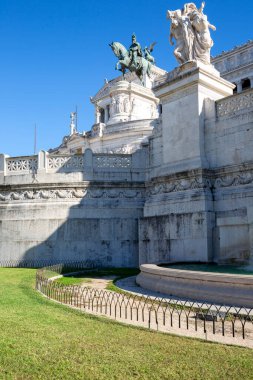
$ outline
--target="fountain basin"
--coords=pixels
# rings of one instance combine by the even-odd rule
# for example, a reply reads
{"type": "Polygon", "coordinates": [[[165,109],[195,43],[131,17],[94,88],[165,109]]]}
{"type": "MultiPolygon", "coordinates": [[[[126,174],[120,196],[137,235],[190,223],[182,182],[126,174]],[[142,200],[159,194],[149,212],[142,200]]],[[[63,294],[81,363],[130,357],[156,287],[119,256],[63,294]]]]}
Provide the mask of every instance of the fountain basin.
{"type": "Polygon", "coordinates": [[[253,308],[253,275],[245,275],[221,273],[207,272],[179,269],[159,267],[158,265],[150,264],[144,264],[140,266],[141,273],[136,278],[137,284],[146,289],[190,300],[249,308],[253,308]]]}

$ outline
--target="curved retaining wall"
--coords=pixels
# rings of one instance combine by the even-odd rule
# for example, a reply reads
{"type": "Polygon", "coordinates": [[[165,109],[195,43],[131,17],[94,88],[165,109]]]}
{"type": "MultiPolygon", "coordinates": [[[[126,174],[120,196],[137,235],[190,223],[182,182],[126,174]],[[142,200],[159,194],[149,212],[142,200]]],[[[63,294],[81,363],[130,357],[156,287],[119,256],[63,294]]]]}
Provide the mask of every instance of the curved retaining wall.
{"type": "Polygon", "coordinates": [[[253,306],[253,276],[247,275],[240,275],[215,273],[192,271],[158,267],[157,265],[148,264],[144,264],[140,266],[141,271],[136,280],[137,284],[144,288],[173,296],[185,298],[200,301],[252,308],[253,306]]]}

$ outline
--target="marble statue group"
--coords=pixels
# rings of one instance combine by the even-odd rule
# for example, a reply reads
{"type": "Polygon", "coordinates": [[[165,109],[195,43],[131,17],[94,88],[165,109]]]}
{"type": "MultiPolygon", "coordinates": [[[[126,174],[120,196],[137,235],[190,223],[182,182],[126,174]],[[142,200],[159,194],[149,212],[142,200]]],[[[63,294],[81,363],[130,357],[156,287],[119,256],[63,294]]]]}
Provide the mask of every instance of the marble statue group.
{"type": "Polygon", "coordinates": [[[207,17],[203,12],[205,4],[203,1],[199,10],[194,3],[186,3],[182,10],[167,11],[167,19],[171,20],[170,35],[170,42],[173,46],[175,39],[176,45],[174,52],[175,57],[180,64],[190,61],[200,61],[205,64],[210,64],[210,50],[213,45],[213,41],[210,35],[210,30],[208,29],[216,30],[215,26],[209,23],[207,17]]]}
{"type": "MultiPolygon", "coordinates": [[[[205,5],[203,1],[199,9],[194,3],[187,3],[182,7],[184,8],[173,11],[167,10],[167,19],[171,20],[170,33],[170,41],[171,45],[175,45],[174,54],[180,65],[181,65],[189,61],[199,61],[205,64],[210,64],[210,50],[213,45],[213,41],[210,34],[210,29],[216,30],[215,26],[209,23],[207,17],[203,12],[205,5]]],[[[132,43],[128,50],[125,46],[118,42],[113,42],[109,45],[119,60],[116,65],[116,69],[121,71],[124,77],[127,68],[130,72],[135,72],[143,84],[143,79],[145,74],[150,75],[152,64],[155,64],[155,59],[151,54],[154,48],[155,42],[143,50],[134,33],[132,36],[132,43]]]]}

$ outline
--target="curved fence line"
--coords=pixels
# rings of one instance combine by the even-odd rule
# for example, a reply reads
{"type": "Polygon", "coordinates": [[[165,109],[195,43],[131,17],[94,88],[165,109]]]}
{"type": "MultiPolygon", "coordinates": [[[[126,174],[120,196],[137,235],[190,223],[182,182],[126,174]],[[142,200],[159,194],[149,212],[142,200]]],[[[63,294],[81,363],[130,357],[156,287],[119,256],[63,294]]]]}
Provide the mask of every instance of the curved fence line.
{"type": "Polygon", "coordinates": [[[100,267],[101,266],[99,262],[97,260],[96,262],[92,260],[78,261],[75,262],[71,261],[64,261],[64,263],[59,265],[59,261],[37,260],[26,261],[14,260],[6,260],[4,261],[0,261],[0,267],[5,268],[44,268],[44,269],[53,267],[58,268],[59,274],[61,274],[64,269],[67,270],[70,268],[78,270],[84,268],[86,269],[89,268],[91,269],[100,267]]]}
{"type": "MultiPolygon", "coordinates": [[[[136,295],[129,293],[118,293],[106,290],[100,290],[90,287],[79,285],[67,286],[56,282],[52,280],[53,275],[52,272],[62,273],[62,267],[59,265],[45,268],[38,270],[36,276],[36,289],[42,293],[48,298],[82,311],[98,315],[102,315],[119,321],[165,332],[175,333],[181,335],[195,337],[224,343],[235,344],[253,347],[253,309],[226,306],[212,305],[205,303],[201,303],[177,300],[157,297],[158,298],[136,295]]],[[[88,267],[83,266],[82,270],[93,269],[88,267]]]]}

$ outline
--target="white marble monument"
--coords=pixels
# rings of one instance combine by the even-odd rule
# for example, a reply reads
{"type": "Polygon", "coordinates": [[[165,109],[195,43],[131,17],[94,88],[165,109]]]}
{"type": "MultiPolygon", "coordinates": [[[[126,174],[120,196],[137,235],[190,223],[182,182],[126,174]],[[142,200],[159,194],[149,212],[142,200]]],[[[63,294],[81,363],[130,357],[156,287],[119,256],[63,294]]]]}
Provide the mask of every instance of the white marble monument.
{"type": "Polygon", "coordinates": [[[89,131],[77,132],[74,113],[71,114],[70,133],[64,137],[60,146],[34,156],[18,157],[0,156],[0,262],[16,261],[35,265],[63,261],[90,260],[105,266],[136,266],[140,263],[152,263],[174,261],[212,261],[220,263],[249,263],[253,256],[253,99],[252,78],[253,68],[252,41],[214,58],[210,58],[210,50],[213,43],[210,31],[215,30],[204,13],[204,3],[198,9],[194,3],[188,3],[180,10],[166,12],[171,24],[171,40],[175,45],[175,57],[180,65],[170,73],[155,66],[154,61],[149,60],[144,49],[138,53],[134,67],[126,48],[124,60],[120,59],[122,65],[127,62],[131,71],[113,80],[106,80],[103,86],[91,100],[94,107],[95,120],[89,131]],[[140,62],[145,62],[147,74],[130,72],[137,69],[140,62]]]}

